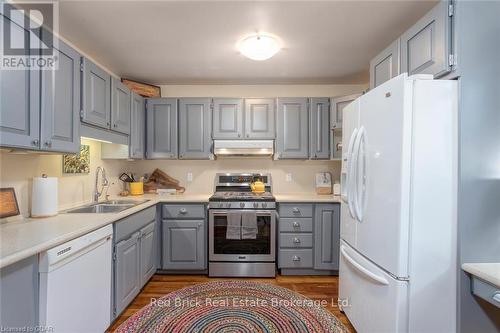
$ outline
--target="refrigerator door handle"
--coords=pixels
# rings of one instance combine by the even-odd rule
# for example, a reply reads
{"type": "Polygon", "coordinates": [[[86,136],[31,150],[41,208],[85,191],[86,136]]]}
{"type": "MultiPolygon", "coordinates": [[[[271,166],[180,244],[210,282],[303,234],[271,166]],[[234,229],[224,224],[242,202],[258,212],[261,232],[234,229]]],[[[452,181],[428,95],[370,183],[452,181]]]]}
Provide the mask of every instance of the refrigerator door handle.
{"type": "Polygon", "coordinates": [[[346,186],[346,190],[347,202],[349,209],[350,215],[355,218],[354,208],[352,204],[352,180],[354,179],[353,170],[354,161],[352,159],[352,155],[354,144],[357,138],[358,129],[355,128],[351,136],[348,148],[347,157],[347,161],[348,165],[347,169],[346,186]]]}
{"type": "Polygon", "coordinates": [[[356,190],[353,204],[355,213],[359,222],[362,222],[363,218],[364,196],[364,188],[365,172],[366,172],[364,164],[365,162],[365,157],[362,149],[361,148],[365,143],[366,131],[364,127],[361,127],[358,133],[358,142],[355,147],[356,151],[356,166],[355,164],[356,172],[356,190]]]}
{"type": "Polygon", "coordinates": [[[352,216],[358,221],[361,222],[361,221],[358,215],[357,203],[358,193],[358,168],[359,150],[361,134],[361,127],[357,132],[356,138],[353,145],[352,160],[350,167],[351,176],[352,176],[349,193],[350,195],[349,197],[351,204],[353,212],[352,216]]]}
{"type": "Polygon", "coordinates": [[[389,283],[385,278],[374,273],[370,271],[357,262],[347,254],[347,253],[344,246],[342,245],[340,249],[342,255],[354,268],[367,277],[376,282],[383,285],[388,285],[389,283]]]}

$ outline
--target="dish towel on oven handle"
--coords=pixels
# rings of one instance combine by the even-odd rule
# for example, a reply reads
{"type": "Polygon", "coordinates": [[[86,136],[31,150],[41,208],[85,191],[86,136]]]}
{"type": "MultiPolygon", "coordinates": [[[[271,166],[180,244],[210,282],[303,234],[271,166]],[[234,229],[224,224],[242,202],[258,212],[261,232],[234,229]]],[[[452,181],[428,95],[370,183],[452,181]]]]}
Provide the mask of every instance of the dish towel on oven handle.
{"type": "Polygon", "coordinates": [[[240,238],[245,239],[256,239],[258,230],[257,223],[257,215],[255,211],[246,211],[242,212],[242,229],[241,231],[242,237],[240,238]]]}
{"type": "Polygon", "coordinates": [[[226,239],[240,240],[241,238],[241,224],[242,216],[241,212],[237,211],[229,211],[227,214],[227,222],[226,235],[226,239]]]}

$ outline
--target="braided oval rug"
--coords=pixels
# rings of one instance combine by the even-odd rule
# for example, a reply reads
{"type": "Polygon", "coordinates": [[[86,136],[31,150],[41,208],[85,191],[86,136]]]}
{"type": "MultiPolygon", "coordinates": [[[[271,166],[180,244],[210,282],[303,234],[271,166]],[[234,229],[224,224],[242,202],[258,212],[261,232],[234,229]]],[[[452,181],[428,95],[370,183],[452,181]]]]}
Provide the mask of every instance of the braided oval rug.
{"type": "Polygon", "coordinates": [[[270,284],[246,281],[219,281],[200,284],[178,290],[152,302],[140,310],[120,325],[115,332],[123,333],[128,332],[173,332],[177,333],[210,332],[301,332],[322,332],[348,333],[348,329],[333,315],[316,302],[288,289],[270,284]]]}

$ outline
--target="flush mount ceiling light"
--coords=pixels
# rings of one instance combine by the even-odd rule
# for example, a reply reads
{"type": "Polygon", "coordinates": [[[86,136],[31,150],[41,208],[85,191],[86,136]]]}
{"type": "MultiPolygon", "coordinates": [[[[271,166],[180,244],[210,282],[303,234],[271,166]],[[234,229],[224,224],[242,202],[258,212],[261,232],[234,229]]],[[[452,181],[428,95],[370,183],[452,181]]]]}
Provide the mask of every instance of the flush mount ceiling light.
{"type": "Polygon", "coordinates": [[[261,61],[266,60],[270,58],[276,54],[281,48],[280,44],[276,38],[269,35],[263,34],[256,34],[251,36],[246,37],[239,42],[237,47],[241,54],[253,60],[261,61]]]}

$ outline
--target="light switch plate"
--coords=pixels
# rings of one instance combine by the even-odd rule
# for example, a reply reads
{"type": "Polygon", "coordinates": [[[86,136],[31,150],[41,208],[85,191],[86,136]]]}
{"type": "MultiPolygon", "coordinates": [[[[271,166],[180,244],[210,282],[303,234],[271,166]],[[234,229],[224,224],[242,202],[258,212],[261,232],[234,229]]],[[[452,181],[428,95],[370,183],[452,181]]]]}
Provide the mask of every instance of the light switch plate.
{"type": "Polygon", "coordinates": [[[188,172],[187,175],[187,180],[188,182],[192,182],[193,178],[193,174],[190,172],[188,172]]]}
{"type": "Polygon", "coordinates": [[[287,182],[291,182],[292,180],[292,174],[291,173],[287,173],[286,176],[286,180],[287,182]]]}

